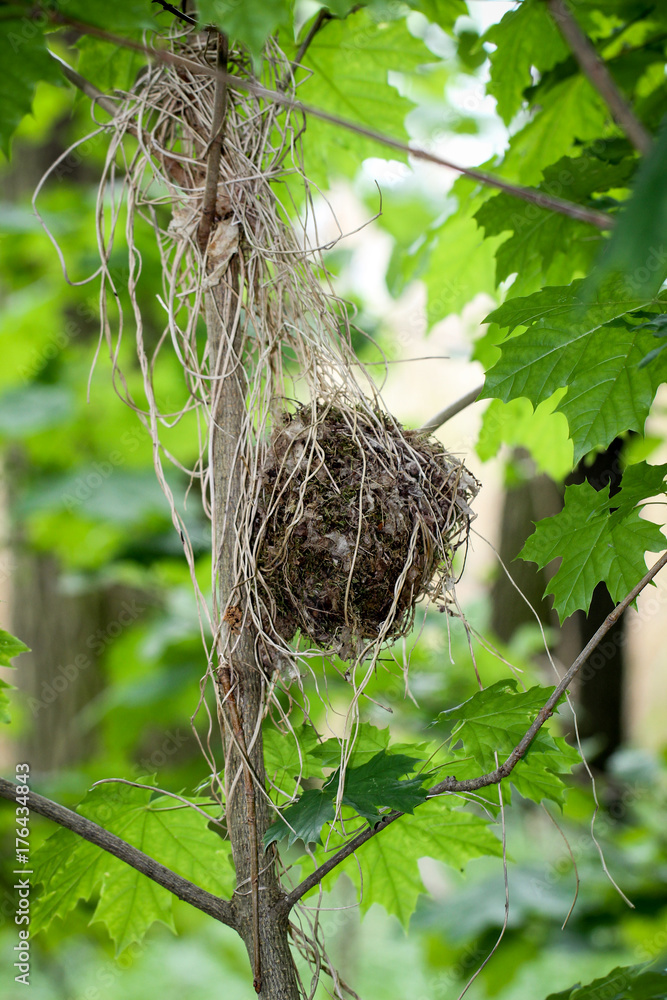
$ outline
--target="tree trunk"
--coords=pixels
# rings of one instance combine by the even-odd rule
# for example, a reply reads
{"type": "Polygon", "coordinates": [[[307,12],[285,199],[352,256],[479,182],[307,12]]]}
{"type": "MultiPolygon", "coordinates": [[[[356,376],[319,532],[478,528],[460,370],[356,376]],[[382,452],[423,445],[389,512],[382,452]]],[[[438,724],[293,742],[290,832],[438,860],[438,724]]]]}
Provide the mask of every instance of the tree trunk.
{"type": "MultiPolygon", "coordinates": [[[[593,749],[589,756],[589,763],[604,771],[608,760],[623,742],[624,726],[626,659],[625,652],[625,616],[622,616],[581,670],[577,687],[577,701],[581,711],[579,730],[581,738],[594,741],[593,749]]],[[[568,484],[588,482],[598,491],[609,485],[612,498],[619,490],[622,475],[621,456],[624,442],[618,437],[587,466],[582,460],[568,479],[568,484]]],[[[604,583],[600,583],[595,589],[588,613],[578,612],[573,617],[576,622],[578,649],[585,645],[603,622],[615,605],[604,583]]]]}
{"type": "MultiPolygon", "coordinates": [[[[499,555],[512,576],[513,584],[508,578],[505,572],[500,568],[493,586],[491,596],[491,627],[494,633],[505,642],[510,642],[513,635],[522,625],[536,625],[535,615],[528,604],[517,593],[516,584],[538,614],[540,621],[545,625],[551,624],[552,616],[548,603],[543,596],[548,577],[543,571],[539,571],[534,564],[516,558],[532,530],[532,523],[557,513],[562,508],[562,496],[558,488],[547,475],[539,475],[505,491],[499,545],[499,555]]],[[[521,449],[516,449],[514,455],[518,461],[528,454],[521,449]]]]}
{"type": "MultiPolygon", "coordinates": [[[[227,802],[227,822],[236,873],[234,904],[238,922],[237,928],[246,945],[261,1000],[299,1000],[300,994],[295,967],[288,940],[288,916],[277,919],[270,911],[283,893],[279,884],[275,862],[263,852],[262,838],[272,819],[269,802],[263,792],[266,785],[261,728],[257,725],[263,711],[264,675],[256,660],[254,634],[247,624],[239,634],[229,633],[221,640],[221,648],[233,649],[232,656],[222,655],[220,669],[229,671],[232,695],[227,697],[225,709],[225,786],[230,792],[227,802]],[[231,716],[236,709],[253,775],[254,818],[243,778],[244,762],[233,733],[234,722],[231,716]],[[253,852],[255,848],[260,859],[257,887],[259,934],[256,943],[253,916],[253,852]]],[[[232,593],[235,583],[234,555],[236,515],[242,493],[242,463],[236,455],[245,420],[245,389],[242,362],[244,332],[240,323],[232,346],[226,331],[232,327],[233,317],[226,315],[223,297],[214,290],[206,296],[206,317],[211,359],[216,359],[215,371],[218,378],[212,382],[212,465],[213,555],[218,557],[220,610],[236,603],[232,593]]],[[[238,270],[232,262],[226,279],[239,284],[238,270]]]]}

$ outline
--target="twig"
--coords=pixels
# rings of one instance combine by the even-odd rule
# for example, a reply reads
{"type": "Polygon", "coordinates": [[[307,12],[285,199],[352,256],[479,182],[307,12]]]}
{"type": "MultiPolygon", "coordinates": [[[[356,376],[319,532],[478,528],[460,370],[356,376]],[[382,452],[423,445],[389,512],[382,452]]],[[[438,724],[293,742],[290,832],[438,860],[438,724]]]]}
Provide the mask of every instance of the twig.
{"type": "MultiPolygon", "coordinates": [[[[600,642],[626,609],[667,563],[667,552],[665,552],[626,597],[610,613],[586,646],[577,657],[536,717],[529,729],[502,765],[490,773],[474,778],[459,781],[451,775],[431,788],[428,793],[429,798],[452,792],[470,792],[498,783],[507,777],[525,754],[538,731],[552,714],[555,707],[574,677],[600,642]]],[[[405,814],[397,811],[387,815],[375,826],[362,831],[351,841],[308,876],[273,908],[276,913],[288,912],[304,895],[321,882],[325,876],[365,843],[405,814]]]]}
{"type": "Polygon", "coordinates": [[[300,65],[304,56],[313,40],[323,25],[334,18],[332,14],[324,8],[321,8],[318,14],[304,39],[299,47],[291,65],[294,72],[300,65]]]}
{"type": "Polygon", "coordinates": [[[68,80],[113,118],[117,116],[117,109],[113,101],[93,84],[81,75],[59,56],[52,51],[48,51],[52,58],[57,61],[63,73],[68,80]]]}
{"type": "Polygon", "coordinates": [[[215,220],[220,168],[220,159],[222,154],[227,96],[227,74],[228,42],[226,34],[218,33],[217,50],[217,65],[224,75],[216,78],[214,96],[211,138],[208,149],[206,176],[202,215],[197,235],[198,243],[202,254],[206,252],[212,226],[215,220]]]}
{"type": "MultiPolygon", "coordinates": [[[[324,25],[330,21],[336,19],[336,16],[324,8],[321,8],[318,14],[300,46],[291,64],[291,70],[293,74],[301,64],[304,57],[307,51],[315,37],[324,25]]],[[[358,12],[361,8],[362,4],[356,4],[350,8],[344,16],[346,18],[358,12]]]]}
{"type": "Polygon", "coordinates": [[[484,385],[480,385],[458,400],[436,414],[419,428],[418,433],[428,434],[432,433],[453,417],[476,401],[484,385]]]}
{"type": "MultiPolygon", "coordinates": [[[[28,808],[68,829],[111,854],[185,901],[228,926],[236,927],[233,905],[228,901],[219,898],[177,874],[114,834],[84,817],[30,790],[28,794],[28,808]]],[[[0,777],[0,797],[16,801],[17,786],[10,781],[0,777]]]]}
{"type": "Polygon", "coordinates": [[[571,49],[576,60],[582,71],[608,106],[615,121],[624,131],[635,147],[641,154],[647,154],[652,147],[652,137],[635,115],[630,105],[618,88],[605,63],[599,56],[592,43],[582,30],[572,14],[567,0],[547,0],[551,15],[571,49]]]}
{"type": "Polygon", "coordinates": [[[197,23],[196,19],[181,11],[173,5],[165,0],[151,0],[151,3],[158,3],[163,9],[163,11],[170,13],[178,19],[190,25],[196,25],[197,23]]]}
{"type": "Polygon", "coordinates": [[[225,79],[227,83],[287,108],[347,130],[419,160],[423,160],[454,171],[486,186],[492,187],[521,200],[590,224],[602,230],[611,230],[616,223],[613,216],[534,189],[513,184],[477,169],[464,167],[428,151],[415,147],[366,127],[325,111],[292,99],[276,90],[270,90],[251,80],[234,76],[202,63],[198,63],[165,50],[155,49],[53,12],[49,12],[50,20],[55,23],[73,27],[82,33],[91,35],[116,45],[140,52],[159,61],[189,70],[193,74],[225,79]]]}

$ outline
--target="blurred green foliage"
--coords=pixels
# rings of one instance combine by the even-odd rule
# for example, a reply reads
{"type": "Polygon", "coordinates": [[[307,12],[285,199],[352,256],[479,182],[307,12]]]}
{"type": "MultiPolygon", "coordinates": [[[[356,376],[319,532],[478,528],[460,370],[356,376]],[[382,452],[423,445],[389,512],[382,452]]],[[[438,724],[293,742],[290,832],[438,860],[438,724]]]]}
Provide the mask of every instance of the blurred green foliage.
{"type": "MultiPolygon", "coordinates": [[[[56,555],[65,585],[80,593],[121,583],[145,594],[144,613],[119,636],[98,637],[107,683],[76,720],[94,739],[94,752],[66,771],[39,775],[39,790],[73,806],[100,777],[156,778],[158,786],[195,797],[210,777],[189,725],[205,666],[195,601],[165,500],[155,482],[149,438],[114,392],[105,343],[91,373],[98,340],[96,284],[69,284],[30,206],[31,191],[44,168],[90,128],[88,105],[65,91],[41,41],[29,46],[20,3],[9,11],[22,44],[4,52],[21,94],[0,86],[1,148],[36,94],[32,113],[15,134],[12,164],[3,167],[8,199],[0,214],[0,344],[0,428],[13,533],[23,551],[56,555]]],[[[667,949],[666,758],[625,750],[599,785],[595,841],[588,826],[597,808],[588,776],[578,771],[561,810],[514,795],[514,807],[506,811],[509,900],[498,858],[477,859],[464,876],[430,860],[417,865],[417,830],[386,841],[392,860],[372,852],[327,888],[322,923],[344,975],[363,997],[455,997],[491,952],[507,919],[503,944],[469,989],[471,999],[532,1000],[611,973],[617,967],[664,959],[667,949]],[[610,872],[635,905],[631,912],[602,866],[598,843],[610,872]],[[351,883],[366,884],[361,924],[351,883]]],[[[309,63],[316,72],[298,91],[304,100],[378,129],[438,144],[460,134],[484,134],[489,124],[481,96],[462,109],[450,100],[456,85],[480,94],[487,69],[499,116],[511,127],[504,156],[487,164],[503,176],[617,215],[625,256],[612,244],[610,267],[628,271],[659,236],[665,201],[663,138],[628,199],[638,160],[547,20],[543,3],[526,0],[481,37],[470,25],[461,0],[421,0],[406,7],[376,3],[326,27],[313,44],[309,63]]],[[[590,298],[579,301],[570,284],[591,270],[603,239],[591,226],[538,209],[534,214],[466,179],[457,182],[447,200],[426,192],[407,170],[404,184],[387,185],[380,222],[394,242],[386,283],[396,296],[416,277],[426,283],[429,323],[461,310],[476,293],[506,300],[476,351],[492,370],[486,389],[493,396],[477,448],[482,458],[495,455],[502,444],[525,445],[557,479],[571,467],[572,441],[580,455],[631,429],[641,430],[663,370],[630,368],[656,341],[627,314],[660,287],[664,261],[640,276],[621,306],[608,300],[578,336],[597,335],[594,363],[546,371],[552,357],[537,353],[517,379],[531,329],[551,331],[548,346],[567,354],[572,324],[595,311],[590,298]],[[596,371],[612,337],[628,347],[616,377],[624,395],[589,398],[589,423],[564,389],[578,373],[597,391],[596,371]],[[528,397],[538,408],[534,420],[524,404],[528,397]]],[[[175,996],[247,998],[249,962],[233,934],[178,901],[173,906],[177,939],[155,924],[141,944],[117,934],[127,948],[116,962],[106,930],[95,919],[98,887],[33,940],[33,991],[40,998],[175,996]]],[[[476,693],[475,668],[486,686],[505,681],[510,661],[527,688],[540,681],[538,629],[520,633],[510,648],[492,648],[485,606],[466,608],[473,633],[448,616],[428,616],[410,660],[412,703],[405,698],[403,655],[381,661],[362,714],[373,740],[391,717],[392,744],[421,745],[434,771],[448,762],[438,749],[450,739],[455,713],[442,715],[443,706],[459,706],[476,693]]],[[[606,0],[576,6],[583,24],[650,128],[656,129],[664,102],[664,11],[659,3],[606,0]]],[[[96,271],[95,180],[106,150],[100,134],[64,157],[39,197],[39,210],[62,248],[73,283],[96,271]]],[[[295,53],[292,5],[276,0],[254,0],[252,5],[200,3],[201,16],[234,33],[257,54],[269,33],[279,28],[284,46],[295,53]]],[[[321,184],[356,175],[362,157],[379,154],[379,146],[316,122],[308,127],[307,164],[321,184]]],[[[90,38],[79,41],[79,68],[104,89],[127,84],[142,59],[90,38]]],[[[169,480],[195,542],[202,589],[211,578],[206,519],[180,472],[169,480]]],[[[144,240],[140,301],[149,340],[161,333],[160,262],[153,240],[144,240]]],[[[628,971],[578,996],[666,996],[661,978],[628,971]]],[[[13,871],[5,865],[0,932],[0,976],[13,981],[13,871]]],[[[450,858],[455,868],[476,853],[473,836],[506,805],[483,794],[450,858]]],[[[269,765],[290,796],[300,769],[279,728],[268,724],[269,765]]],[[[134,0],[121,0],[114,8],[114,26],[133,37],[166,18],[134,0]]],[[[325,671],[334,722],[344,714],[348,696],[343,664],[312,664],[319,679],[325,671]]],[[[187,416],[165,437],[166,445],[186,465],[196,458],[197,430],[187,416]]],[[[158,372],[158,392],[176,410],[185,398],[180,364],[171,356],[158,372]]],[[[312,715],[291,714],[306,751],[306,722],[327,733],[328,717],[306,676],[312,715]]],[[[120,358],[136,400],[143,394],[129,327],[121,343],[120,358]]],[[[107,26],[108,13],[76,1],[67,13],[107,26]]],[[[125,247],[120,237],[111,263],[124,304],[125,247]]],[[[49,824],[32,817],[33,850],[53,831],[49,824]]],[[[360,299],[359,348],[375,322],[360,299]]],[[[0,823],[8,844],[15,837],[11,811],[2,809],[0,823]]],[[[311,754],[309,778],[331,765],[311,754]]],[[[194,725],[205,742],[208,718],[202,709],[194,725]]],[[[640,315],[656,320],[664,307],[653,301],[640,315]]],[[[40,723],[17,701],[22,726],[40,723]]],[[[304,855],[298,843],[287,859],[298,870],[304,855]]],[[[328,9],[341,16],[353,5],[335,2],[328,9]]],[[[433,827],[455,826],[452,812],[433,827]]]]}

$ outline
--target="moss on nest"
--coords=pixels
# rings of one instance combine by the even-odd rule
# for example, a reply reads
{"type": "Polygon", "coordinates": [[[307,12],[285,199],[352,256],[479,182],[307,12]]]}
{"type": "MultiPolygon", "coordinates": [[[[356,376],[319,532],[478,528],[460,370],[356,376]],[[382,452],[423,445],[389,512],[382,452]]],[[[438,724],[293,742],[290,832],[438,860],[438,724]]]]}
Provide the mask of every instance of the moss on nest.
{"type": "Polygon", "coordinates": [[[349,658],[370,640],[391,641],[406,633],[412,625],[415,603],[426,594],[442,599],[451,583],[451,563],[455,549],[466,540],[472,512],[469,505],[480,487],[472,475],[435,440],[406,430],[385,415],[322,406],[319,411],[308,404],[285,416],[274,432],[263,471],[259,510],[254,529],[258,571],[275,633],[289,642],[299,629],[318,646],[349,658]]]}

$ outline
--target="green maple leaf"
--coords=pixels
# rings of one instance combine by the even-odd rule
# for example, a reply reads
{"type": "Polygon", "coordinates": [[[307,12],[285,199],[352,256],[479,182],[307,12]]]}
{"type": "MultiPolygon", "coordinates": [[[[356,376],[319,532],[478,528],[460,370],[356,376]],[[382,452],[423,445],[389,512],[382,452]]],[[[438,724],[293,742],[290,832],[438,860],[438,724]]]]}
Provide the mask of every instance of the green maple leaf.
{"type": "Polygon", "coordinates": [[[667,163],[667,127],[663,127],[640,166],[631,196],[623,208],[611,238],[600,258],[599,265],[590,278],[591,288],[597,288],[612,275],[621,275],[637,296],[649,297],[656,294],[667,276],[667,255],[663,243],[667,219],[667,192],[664,180],[667,163]]]}
{"type": "Polygon", "coordinates": [[[525,0],[518,8],[505,14],[499,23],[492,26],[484,36],[484,41],[492,43],[497,47],[490,57],[491,69],[491,80],[487,88],[497,101],[497,111],[507,125],[522,105],[524,91],[533,83],[531,71],[534,66],[547,71],[569,55],[569,51],[542,0],[525,0]]]}
{"type": "Polygon", "coordinates": [[[553,163],[555,158],[570,153],[578,144],[592,142],[607,134],[607,110],[601,99],[586,77],[580,74],[573,74],[562,79],[547,88],[538,87],[532,98],[533,106],[539,108],[530,121],[512,137],[502,164],[502,174],[527,185],[534,185],[542,180],[544,170],[553,163]]]}
{"type": "MultiPolygon", "coordinates": [[[[347,763],[347,768],[355,768],[368,761],[382,750],[388,749],[390,737],[389,729],[381,729],[369,723],[360,723],[353,735],[353,747],[347,763]]],[[[342,748],[340,741],[336,739],[328,739],[312,748],[308,753],[325,767],[340,767],[342,748]]]]}
{"type": "Polygon", "coordinates": [[[95,83],[102,91],[109,92],[117,89],[127,90],[132,86],[139,70],[146,62],[146,55],[131,49],[113,45],[90,36],[84,36],[77,41],[77,47],[80,53],[76,70],[87,79],[95,83]]]}
{"type": "Polygon", "coordinates": [[[13,666],[11,660],[22,652],[30,651],[29,647],[19,639],[3,629],[0,629],[0,666],[5,667],[9,667],[13,666]]]}
{"type": "Polygon", "coordinates": [[[559,398],[558,393],[534,409],[528,399],[520,398],[504,403],[499,399],[493,399],[484,413],[476,447],[477,453],[483,462],[497,455],[503,443],[524,448],[529,451],[539,472],[544,472],[559,482],[571,471],[573,463],[573,448],[566,419],[562,413],[553,413],[559,398]]]}
{"type": "Polygon", "coordinates": [[[640,965],[621,967],[617,967],[604,976],[584,985],[577,984],[556,994],[550,994],[546,1000],[610,1000],[664,1000],[667,996],[667,971],[660,967],[650,967],[645,963],[640,965]]]}
{"type": "Polygon", "coordinates": [[[295,792],[298,780],[314,776],[318,778],[322,776],[322,766],[315,753],[321,745],[316,731],[312,726],[303,725],[295,728],[294,733],[284,733],[272,727],[265,726],[263,734],[264,750],[264,759],[267,776],[282,792],[291,797],[295,792]]]}
{"type": "MultiPolygon", "coordinates": [[[[500,282],[517,273],[512,292],[513,297],[518,296],[517,283],[541,275],[543,285],[547,283],[554,261],[558,258],[560,266],[568,266],[570,275],[590,273],[594,258],[603,239],[601,232],[588,224],[534,204],[522,204],[504,192],[487,199],[474,216],[488,236],[511,234],[496,250],[496,282],[500,282]]],[[[594,208],[599,207],[595,197],[596,193],[627,188],[638,163],[634,157],[624,157],[618,162],[606,162],[589,150],[577,158],[565,156],[543,169],[543,180],[536,189],[594,208]]]]}
{"type": "MultiPolygon", "coordinates": [[[[424,892],[418,862],[423,857],[434,858],[460,870],[472,859],[484,856],[502,856],[502,846],[485,819],[453,807],[451,799],[439,797],[428,801],[412,814],[401,817],[368,841],[355,857],[348,858],[324,883],[329,887],[341,871],[345,872],[361,891],[361,908],[364,913],[374,903],[379,903],[391,914],[395,914],[406,928],[420,893],[424,892]]],[[[329,841],[328,848],[336,848],[337,844],[329,841]]]]}
{"type": "MultiPolygon", "coordinates": [[[[554,689],[536,686],[525,692],[517,692],[517,681],[511,678],[499,681],[477,693],[461,705],[440,714],[453,716],[458,723],[452,734],[453,740],[461,740],[464,753],[470,754],[484,770],[491,771],[508,756],[526,732],[537,713],[554,689]]],[[[557,750],[553,738],[542,728],[536,736],[529,752],[557,750]]]]}
{"type": "Polygon", "coordinates": [[[266,40],[278,27],[289,27],[291,19],[291,6],[283,0],[244,0],[240,3],[223,0],[198,0],[197,7],[200,23],[213,23],[231,38],[245,45],[255,56],[259,56],[266,40]]]}
{"type": "Polygon", "coordinates": [[[641,518],[635,505],[643,475],[645,488],[653,494],[659,476],[664,477],[664,466],[659,474],[635,471],[630,478],[628,494],[625,498],[623,488],[618,496],[609,497],[609,486],[598,492],[588,482],[566,487],[563,510],[557,515],[539,522],[520,554],[520,558],[537,563],[541,569],[557,557],[563,561],[545,591],[554,596],[554,605],[561,621],[578,609],[588,610],[594,590],[599,582],[605,581],[613,601],[619,602],[646,573],[645,552],[665,549],[665,538],[658,526],[641,518]]]}
{"type": "Polygon", "coordinates": [[[324,826],[333,820],[335,813],[334,796],[326,789],[306,789],[294,804],[282,810],[281,818],[269,827],[264,836],[264,845],[266,849],[273,842],[286,840],[288,848],[301,839],[305,844],[321,843],[321,833],[324,826]]]}
{"type": "MultiPolygon", "coordinates": [[[[382,748],[358,767],[346,767],[342,804],[349,806],[372,824],[381,818],[381,810],[393,809],[411,813],[416,806],[426,800],[426,790],[422,787],[423,777],[401,780],[405,775],[411,773],[420,760],[406,755],[388,752],[382,748]]],[[[267,830],[264,840],[265,847],[275,841],[286,839],[289,847],[299,839],[307,843],[321,843],[321,832],[325,824],[333,821],[340,780],[339,767],[322,788],[306,790],[295,803],[283,810],[281,818],[267,830]]],[[[335,740],[338,747],[338,760],[340,756],[340,747],[335,740]]]]}
{"type": "MultiPolygon", "coordinates": [[[[438,24],[447,31],[451,33],[459,16],[467,16],[469,12],[465,0],[408,0],[409,6],[420,11],[431,21],[438,24]]],[[[376,5],[380,11],[386,10],[385,0],[379,0],[376,5]]]]}
{"type": "MultiPolygon", "coordinates": [[[[344,791],[342,802],[352,808],[371,823],[377,822],[381,817],[380,808],[412,813],[417,805],[425,801],[427,792],[422,785],[424,778],[420,777],[404,780],[404,776],[414,771],[419,760],[403,754],[391,753],[382,750],[360,766],[347,769],[345,773],[344,791]]],[[[335,797],[339,786],[339,771],[332,779],[330,785],[335,797]]]]}
{"type": "Polygon", "coordinates": [[[449,218],[434,232],[435,240],[424,252],[427,259],[426,267],[415,275],[425,282],[428,296],[427,321],[430,326],[451,313],[459,313],[476,295],[484,292],[492,296],[495,292],[495,254],[501,237],[485,237],[471,214],[471,207],[467,206],[449,218]]]}
{"type": "Polygon", "coordinates": [[[0,62],[2,69],[0,80],[0,150],[9,157],[10,139],[24,116],[30,112],[36,86],[42,80],[57,84],[63,83],[63,79],[54,59],[49,55],[43,35],[36,25],[32,31],[26,31],[26,21],[19,16],[0,20],[0,62]]]}
{"type": "MultiPolygon", "coordinates": [[[[420,40],[409,33],[404,18],[395,21],[375,20],[363,9],[342,20],[332,20],[314,37],[304,62],[314,73],[299,86],[299,97],[304,102],[398,139],[408,139],[403,120],[413,106],[389,81],[390,69],[399,70],[402,74],[415,72],[421,64],[433,63],[436,59],[420,40]]],[[[311,117],[308,122],[304,146],[307,175],[319,183],[339,174],[353,176],[364,158],[386,156],[386,149],[376,142],[311,117]]],[[[401,153],[391,152],[394,158],[404,158],[401,153]]]]}
{"type": "Polygon", "coordinates": [[[640,363],[650,347],[652,338],[646,330],[625,318],[627,314],[642,307],[642,302],[615,286],[608,286],[588,303],[582,298],[582,282],[575,282],[568,288],[546,288],[544,292],[507,302],[487,317],[512,331],[523,325],[528,331],[503,342],[501,359],[489,370],[480,398],[495,397],[507,401],[526,396],[535,406],[546,400],[558,389],[568,388],[556,407],[567,418],[574,449],[575,462],[594,447],[605,447],[619,434],[627,430],[642,430],[658,386],[667,376],[667,361],[663,356],[642,369],[640,363]]]}
{"type": "MultiPolygon", "coordinates": [[[[22,652],[30,651],[29,647],[19,639],[15,637],[5,630],[0,629],[0,666],[5,667],[13,667],[11,660],[22,652]]],[[[0,680],[0,722],[5,723],[10,723],[9,706],[9,700],[5,692],[7,690],[13,689],[14,686],[3,680],[0,680]]]]}
{"type": "MultiPolygon", "coordinates": [[[[111,855],[68,830],[60,829],[35,852],[32,860],[36,881],[43,883],[43,893],[36,902],[31,921],[32,934],[47,927],[55,916],[62,918],[82,899],[87,900],[98,890],[100,897],[91,921],[103,921],[119,952],[135,941],[140,941],[153,922],[160,921],[173,928],[172,908],[174,895],[111,855]]],[[[229,845],[209,829],[202,815],[187,807],[174,808],[174,799],[162,797],[151,800],[151,790],[115,784],[98,786],[90,791],[78,808],[79,812],[127,841],[185,878],[219,896],[229,896],[233,889],[234,879],[229,845]]]]}
{"type": "MultiPolygon", "coordinates": [[[[452,715],[458,721],[452,733],[452,742],[464,744],[444,765],[448,773],[454,773],[460,779],[478,776],[480,770],[491,771],[504,761],[520,741],[554,689],[536,686],[525,692],[517,691],[517,682],[511,678],[500,681],[477,693],[462,705],[440,715],[452,715]]],[[[528,751],[511,772],[509,780],[522,797],[538,802],[546,797],[562,805],[566,787],[560,775],[569,771],[580,761],[579,754],[562,739],[553,736],[543,728],[538,731],[528,751]]],[[[498,791],[495,787],[479,791],[493,810],[498,808],[498,791]]],[[[511,792],[507,782],[502,782],[503,801],[511,802],[511,792]]]]}

